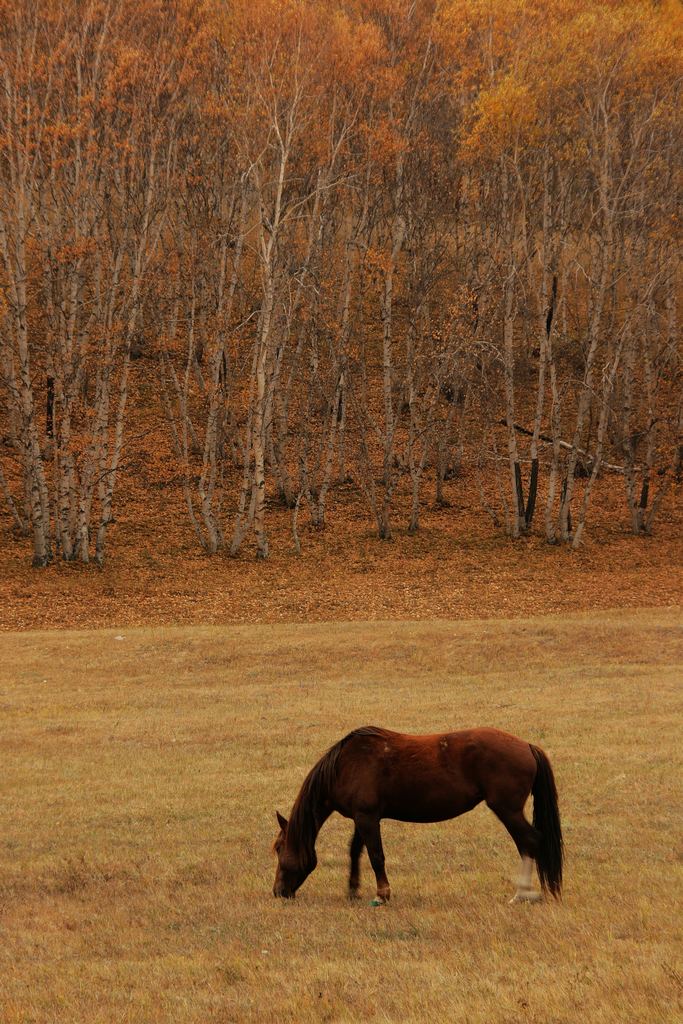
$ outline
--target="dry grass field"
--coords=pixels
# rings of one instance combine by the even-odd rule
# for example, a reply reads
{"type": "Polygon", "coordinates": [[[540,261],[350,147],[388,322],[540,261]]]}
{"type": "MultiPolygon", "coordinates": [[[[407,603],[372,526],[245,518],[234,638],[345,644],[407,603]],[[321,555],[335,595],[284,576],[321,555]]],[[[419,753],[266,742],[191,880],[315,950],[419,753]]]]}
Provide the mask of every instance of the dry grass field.
{"type": "Polygon", "coordinates": [[[1,1024],[42,1024],[366,1021],[569,1024],[670,1024],[682,1014],[681,894],[681,621],[671,609],[494,621],[159,628],[114,631],[5,634],[0,637],[0,1015],[1,1024]],[[364,858],[363,900],[352,906],[345,899],[349,823],[335,817],[318,839],[319,866],[292,903],[272,899],[274,810],[288,811],[305,773],[327,746],[353,727],[369,722],[416,733],[490,723],[545,746],[556,770],[568,854],[564,903],[509,907],[518,860],[508,835],[485,807],[451,823],[427,826],[384,823],[384,840],[394,897],[390,907],[372,909],[373,877],[364,858]]]}

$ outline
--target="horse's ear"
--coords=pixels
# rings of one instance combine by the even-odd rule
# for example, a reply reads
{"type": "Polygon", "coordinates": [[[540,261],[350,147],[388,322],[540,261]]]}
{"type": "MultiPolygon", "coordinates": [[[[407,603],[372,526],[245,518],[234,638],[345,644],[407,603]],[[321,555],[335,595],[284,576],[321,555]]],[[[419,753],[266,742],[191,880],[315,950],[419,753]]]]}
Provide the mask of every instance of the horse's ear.
{"type": "Polygon", "coordinates": [[[279,811],[276,811],[276,815],[278,823],[280,827],[284,831],[286,831],[288,825],[288,821],[281,815],[279,811]]]}

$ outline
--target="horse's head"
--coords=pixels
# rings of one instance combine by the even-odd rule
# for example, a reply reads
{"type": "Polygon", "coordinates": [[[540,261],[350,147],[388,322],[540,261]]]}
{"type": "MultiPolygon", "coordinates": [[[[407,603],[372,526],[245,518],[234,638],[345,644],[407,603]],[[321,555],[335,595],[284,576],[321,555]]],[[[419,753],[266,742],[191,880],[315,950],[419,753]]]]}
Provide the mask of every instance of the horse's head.
{"type": "Polygon", "coordinates": [[[273,845],[273,850],[277,857],[278,861],[273,892],[274,896],[285,898],[294,898],[297,890],[308,876],[315,866],[315,857],[311,866],[303,866],[297,854],[293,851],[287,841],[288,821],[280,813],[276,812],[277,819],[280,829],[273,845]]]}

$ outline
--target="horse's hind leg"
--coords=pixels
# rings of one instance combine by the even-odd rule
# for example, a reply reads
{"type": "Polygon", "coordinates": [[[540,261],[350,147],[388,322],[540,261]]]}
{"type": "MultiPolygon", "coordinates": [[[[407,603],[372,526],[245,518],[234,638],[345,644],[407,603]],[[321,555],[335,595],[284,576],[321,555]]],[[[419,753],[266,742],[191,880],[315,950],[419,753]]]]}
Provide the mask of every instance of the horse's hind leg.
{"type": "Polygon", "coordinates": [[[510,902],[537,902],[541,900],[541,894],[532,886],[532,874],[533,866],[538,849],[539,837],[538,830],[528,822],[524,815],[523,811],[511,811],[492,806],[491,808],[504,825],[514,841],[522,861],[521,870],[518,880],[516,893],[510,902]]]}
{"type": "Polygon", "coordinates": [[[377,903],[386,903],[390,898],[391,892],[389,883],[385,871],[385,862],[382,844],[379,819],[365,814],[358,814],[355,819],[356,829],[366,847],[377,880],[377,903]]]}
{"type": "Polygon", "coordinates": [[[349,850],[350,858],[349,898],[357,898],[360,884],[360,858],[364,845],[364,841],[356,826],[352,837],[349,850]]]}
{"type": "Polygon", "coordinates": [[[532,872],[534,861],[530,856],[521,854],[522,864],[517,884],[517,890],[515,894],[509,902],[511,903],[522,902],[537,902],[541,901],[542,897],[541,893],[532,886],[532,872]]]}

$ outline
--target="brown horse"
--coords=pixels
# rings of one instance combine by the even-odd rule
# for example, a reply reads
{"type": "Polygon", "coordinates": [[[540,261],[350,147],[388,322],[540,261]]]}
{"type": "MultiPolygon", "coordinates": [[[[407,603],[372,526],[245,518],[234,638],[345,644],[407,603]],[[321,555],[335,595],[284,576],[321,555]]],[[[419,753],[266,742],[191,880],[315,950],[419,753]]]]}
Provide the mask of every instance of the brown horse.
{"type": "Polygon", "coordinates": [[[425,736],[405,735],[377,727],[355,729],[329,749],[308,774],[294,803],[289,822],[277,811],[280,832],[273,845],[278,859],[273,895],[290,899],[316,866],[315,840],[324,822],[334,810],[355,822],[350,848],[349,896],[359,894],[359,858],[366,846],[377,881],[377,904],[386,902],[390,896],[379,824],[384,817],[407,822],[436,822],[458,817],[484,800],[510,833],[522,859],[522,868],[514,901],[536,901],[542,896],[531,887],[531,872],[535,860],[542,889],[559,898],[562,884],[563,845],[555,782],[548,758],[540,748],[492,727],[425,736]],[[533,825],[523,815],[528,795],[534,796],[533,825]]]}

